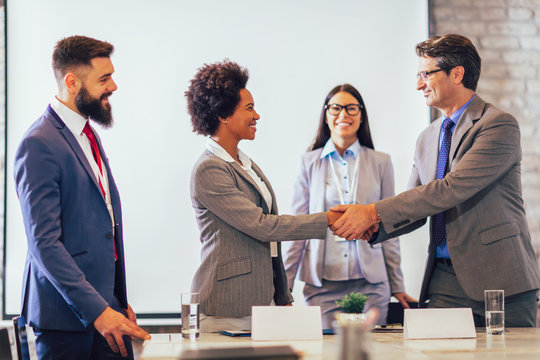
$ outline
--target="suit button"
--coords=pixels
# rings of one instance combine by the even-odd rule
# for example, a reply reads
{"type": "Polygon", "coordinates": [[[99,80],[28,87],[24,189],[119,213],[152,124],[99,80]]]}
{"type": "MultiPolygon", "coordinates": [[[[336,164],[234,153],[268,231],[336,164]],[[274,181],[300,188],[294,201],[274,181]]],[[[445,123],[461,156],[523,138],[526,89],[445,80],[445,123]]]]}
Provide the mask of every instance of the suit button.
{"type": "Polygon", "coordinates": [[[113,238],[113,234],[110,232],[109,231],[106,235],[107,240],[108,239],[112,239],[113,238]]]}

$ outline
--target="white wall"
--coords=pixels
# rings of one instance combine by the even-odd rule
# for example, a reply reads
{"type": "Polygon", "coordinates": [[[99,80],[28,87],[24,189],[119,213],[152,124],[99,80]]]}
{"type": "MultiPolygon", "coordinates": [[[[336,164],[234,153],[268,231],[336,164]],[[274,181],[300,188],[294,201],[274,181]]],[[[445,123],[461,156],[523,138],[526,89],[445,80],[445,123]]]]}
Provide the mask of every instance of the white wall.
{"type": "MultiPolygon", "coordinates": [[[[416,57],[413,46],[427,37],[427,0],[343,1],[283,0],[125,1],[96,0],[84,3],[71,0],[10,0],[8,4],[8,99],[6,246],[6,314],[19,313],[21,281],[26,249],[24,230],[12,179],[14,151],[24,131],[41,114],[56,91],[49,60],[56,41],[66,36],[80,34],[108,41],[117,47],[112,59],[116,69],[114,76],[119,88],[111,98],[116,125],[108,131],[99,130],[122,197],[129,296],[133,308],[140,313],[179,313],[179,292],[189,289],[192,276],[199,262],[199,236],[189,196],[189,179],[192,166],[204,147],[205,139],[192,133],[183,93],[197,69],[203,64],[229,58],[248,68],[251,76],[248,85],[261,118],[255,142],[241,142],[240,147],[260,165],[274,187],[281,212],[287,214],[292,193],[292,183],[299,157],[312,140],[324,97],[333,86],[347,81],[359,89],[366,102],[376,149],[391,154],[396,172],[396,191],[403,191],[406,186],[416,137],[428,123],[428,112],[422,97],[415,89],[416,57]]],[[[408,291],[414,296],[418,295],[427,246],[427,235],[424,229],[402,238],[403,269],[408,291]]]]}

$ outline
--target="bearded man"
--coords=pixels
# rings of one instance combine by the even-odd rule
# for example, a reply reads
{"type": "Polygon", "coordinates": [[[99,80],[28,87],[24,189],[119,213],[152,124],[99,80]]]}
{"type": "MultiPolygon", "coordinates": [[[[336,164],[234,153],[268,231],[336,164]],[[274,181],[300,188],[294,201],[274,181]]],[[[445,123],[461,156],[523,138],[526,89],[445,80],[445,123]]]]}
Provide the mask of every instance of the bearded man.
{"type": "Polygon", "coordinates": [[[108,98],[118,88],[112,77],[114,70],[110,57],[114,49],[112,44],[83,36],[71,36],[58,42],[53,53],[52,66],[59,90],[42,116],[26,132],[16,152],[14,170],[17,194],[21,205],[28,245],[27,257],[24,271],[21,313],[36,335],[36,351],[39,359],[107,359],[133,356],[130,339],[134,337],[148,339],[149,335],[136,325],[136,317],[127,300],[120,198],[104,150],[96,133],[90,125],[90,120],[106,128],[112,125],[111,107],[108,98]]]}

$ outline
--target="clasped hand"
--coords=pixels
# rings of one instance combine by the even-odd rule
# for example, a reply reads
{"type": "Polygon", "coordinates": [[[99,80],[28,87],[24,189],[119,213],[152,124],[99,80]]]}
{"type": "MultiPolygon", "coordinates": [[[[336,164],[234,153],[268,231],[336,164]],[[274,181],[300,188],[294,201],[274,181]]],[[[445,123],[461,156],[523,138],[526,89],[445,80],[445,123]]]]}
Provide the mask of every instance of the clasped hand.
{"type": "Polygon", "coordinates": [[[369,240],[371,236],[374,232],[378,231],[379,227],[378,223],[380,222],[375,204],[365,205],[354,204],[352,205],[338,205],[331,208],[330,211],[342,213],[342,216],[331,224],[330,228],[334,234],[346,239],[347,240],[352,240],[356,239],[369,240]]]}

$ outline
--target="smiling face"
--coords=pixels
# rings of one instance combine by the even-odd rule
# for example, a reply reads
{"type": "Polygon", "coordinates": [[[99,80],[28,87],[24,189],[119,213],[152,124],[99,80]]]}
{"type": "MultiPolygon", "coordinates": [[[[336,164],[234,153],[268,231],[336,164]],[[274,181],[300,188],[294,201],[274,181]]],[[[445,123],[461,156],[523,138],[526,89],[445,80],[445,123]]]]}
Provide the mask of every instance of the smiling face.
{"type": "MultiPolygon", "coordinates": [[[[327,109],[326,114],[326,122],[330,130],[331,136],[332,139],[349,140],[356,140],[357,136],[357,132],[360,126],[361,120],[361,112],[353,116],[348,114],[345,108],[342,108],[341,112],[337,115],[331,115],[327,109]]],[[[342,91],[337,93],[328,101],[328,105],[335,104],[343,106],[354,104],[359,105],[359,103],[354,96],[347,92],[342,91]]]]}
{"type": "Polygon", "coordinates": [[[252,140],[255,138],[257,120],[261,119],[260,118],[259,114],[255,111],[253,98],[250,92],[246,89],[240,89],[240,100],[233,114],[226,118],[219,120],[223,123],[220,125],[225,128],[228,134],[238,141],[245,139],[252,140]]]}
{"type": "MultiPolygon", "coordinates": [[[[426,80],[418,79],[417,82],[417,90],[422,91],[427,105],[438,109],[445,114],[451,114],[454,106],[454,101],[456,82],[452,81],[455,70],[454,69],[448,74],[444,71],[440,71],[435,73],[429,74],[426,80]]],[[[419,59],[418,72],[425,71],[432,71],[440,68],[437,63],[435,58],[427,57],[420,57],[419,59]]]]}
{"type": "Polygon", "coordinates": [[[108,99],[117,88],[116,84],[112,78],[112,73],[114,72],[114,68],[110,59],[100,57],[91,60],[91,66],[85,67],[85,71],[80,75],[81,81],[81,87],[76,96],[75,103],[78,110],[82,115],[93,120],[103,126],[108,127],[112,125],[112,121],[111,106],[108,99]]]}

